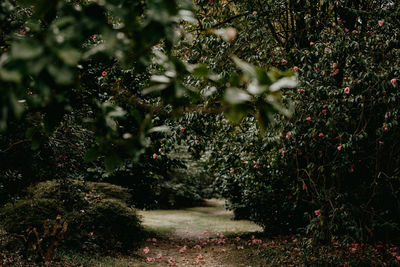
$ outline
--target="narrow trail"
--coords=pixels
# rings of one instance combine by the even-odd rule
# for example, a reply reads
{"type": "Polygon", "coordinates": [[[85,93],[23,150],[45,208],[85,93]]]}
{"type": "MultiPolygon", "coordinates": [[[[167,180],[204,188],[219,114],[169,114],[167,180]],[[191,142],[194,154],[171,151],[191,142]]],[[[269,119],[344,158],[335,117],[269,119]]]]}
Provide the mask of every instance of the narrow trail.
{"type": "Polygon", "coordinates": [[[144,246],[140,248],[138,254],[142,257],[144,262],[148,262],[148,266],[192,266],[196,265],[218,267],[253,266],[250,252],[242,249],[244,244],[258,239],[251,239],[252,233],[260,231],[262,229],[250,221],[242,220],[236,221],[232,220],[233,213],[225,210],[223,200],[211,199],[213,200],[207,200],[204,206],[177,210],[167,210],[141,211],[140,213],[143,218],[143,223],[146,229],[154,233],[154,237],[148,238],[144,246]]]}

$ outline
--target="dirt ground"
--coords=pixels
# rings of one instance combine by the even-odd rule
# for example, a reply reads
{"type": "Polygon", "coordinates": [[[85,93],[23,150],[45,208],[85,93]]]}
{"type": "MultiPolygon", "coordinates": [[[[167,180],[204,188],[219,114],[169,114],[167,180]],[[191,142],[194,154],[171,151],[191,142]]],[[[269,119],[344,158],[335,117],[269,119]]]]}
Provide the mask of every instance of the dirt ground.
{"type": "Polygon", "coordinates": [[[251,254],[243,250],[243,244],[252,242],[251,234],[261,230],[258,226],[248,221],[236,221],[232,220],[233,214],[225,210],[223,200],[208,200],[204,206],[180,210],[156,211],[147,211],[141,212],[143,219],[143,223],[146,228],[154,232],[154,237],[148,238],[145,245],[140,249],[138,253],[143,259],[143,261],[155,266],[191,266],[195,265],[219,267],[250,266],[257,266],[252,264],[251,254]],[[241,238],[244,234],[247,238],[241,238]]]}

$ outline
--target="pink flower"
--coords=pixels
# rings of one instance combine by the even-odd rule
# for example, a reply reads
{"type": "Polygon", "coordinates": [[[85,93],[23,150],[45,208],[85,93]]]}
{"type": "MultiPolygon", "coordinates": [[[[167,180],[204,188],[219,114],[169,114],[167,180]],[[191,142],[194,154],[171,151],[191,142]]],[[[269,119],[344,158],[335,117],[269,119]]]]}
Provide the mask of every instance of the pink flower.
{"type": "Polygon", "coordinates": [[[201,247],[200,245],[196,245],[195,244],[194,249],[199,249],[200,251],[201,247]]]}
{"type": "Polygon", "coordinates": [[[325,135],[323,133],[319,133],[319,137],[323,137],[325,135]]]}
{"type": "Polygon", "coordinates": [[[147,257],[146,260],[146,262],[154,262],[155,260],[154,256],[153,258],[147,257]]]}
{"type": "Polygon", "coordinates": [[[147,254],[149,253],[150,249],[147,247],[146,246],[143,250],[144,253],[147,254]]]}
{"type": "Polygon", "coordinates": [[[338,151],[341,151],[342,149],[342,145],[339,145],[337,148],[338,151]]]}
{"type": "Polygon", "coordinates": [[[310,42],[310,45],[311,47],[315,45],[315,43],[314,42],[310,42]]]}
{"type": "Polygon", "coordinates": [[[385,23],[383,20],[379,20],[378,23],[381,28],[385,23]]]}
{"type": "Polygon", "coordinates": [[[152,157],[154,158],[152,159],[157,159],[158,156],[155,152],[152,157]]]}
{"type": "Polygon", "coordinates": [[[394,79],[390,79],[392,80],[390,81],[392,85],[396,85],[397,81],[397,79],[396,78],[392,78],[394,79]]]}
{"type": "Polygon", "coordinates": [[[284,151],[281,152],[282,156],[284,156],[286,152],[284,151]]]}
{"type": "Polygon", "coordinates": [[[187,247],[188,246],[186,246],[182,247],[179,251],[179,253],[184,253],[186,251],[187,247]]]}
{"type": "Polygon", "coordinates": [[[357,30],[353,30],[352,32],[353,34],[357,34],[359,32],[357,30]]]}
{"type": "Polygon", "coordinates": [[[310,122],[311,121],[311,117],[307,117],[306,120],[306,121],[310,122]]]}
{"type": "Polygon", "coordinates": [[[257,11],[253,11],[252,15],[253,14],[255,16],[257,16],[257,11]]]}
{"type": "Polygon", "coordinates": [[[338,74],[339,73],[339,69],[334,69],[332,73],[332,76],[334,76],[338,74]]]}
{"type": "Polygon", "coordinates": [[[305,90],[303,89],[298,89],[298,92],[304,95],[305,94],[305,90]]]}
{"type": "Polygon", "coordinates": [[[95,34],[92,38],[93,41],[97,41],[97,36],[95,34]]]}
{"type": "Polygon", "coordinates": [[[234,175],[232,174],[234,174],[234,170],[230,170],[230,174],[234,175]]]}
{"type": "Polygon", "coordinates": [[[197,256],[198,261],[199,260],[203,259],[203,256],[201,254],[197,256]]]}
{"type": "Polygon", "coordinates": [[[107,74],[106,70],[105,72],[104,70],[102,73],[102,76],[106,76],[107,74]]]}
{"type": "Polygon", "coordinates": [[[238,251],[239,250],[243,250],[245,248],[242,246],[237,246],[238,251]]]}
{"type": "Polygon", "coordinates": [[[321,112],[325,115],[327,114],[327,110],[325,109],[324,108],[321,112]]]}
{"type": "Polygon", "coordinates": [[[349,29],[345,28],[344,31],[346,33],[350,32],[349,31],[349,29]]]}
{"type": "Polygon", "coordinates": [[[284,59],[282,59],[281,63],[282,65],[286,65],[287,63],[288,62],[284,59]]]}
{"type": "Polygon", "coordinates": [[[183,126],[180,131],[182,134],[185,130],[185,128],[183,126]]]}
{"type": "Polygon", "coordinates": [[[162,259],[163,257],[161,253],[158,253],[157,256],[158,259],[162,259]]]}
{"type": "Polygon", "coordinates": [[[299,69],[299,67],[298,66],[294,66],[293,69],[294,71],[298,71],[299,69]]]}
{"type": "Polygon", "coordinates": [[[336,69],[337,67],[337,63],[333,63],[332,66],[333,69],[336,69]]]}
{"type": "Polygon", "coordinates": [[[304,181],[302,187],[302,188],[304,192],[307,188],[306,183],[305,185],[304,181]]]}
{"type": "MultiPolygon", "coordinates": [[[[178,266],[176,262],[174,262],[173,261],[172,266],[178,266]]],[[[210,1],[211,3],[212,5],[212,1],[210,1]]]]}
{"type": "Polygon", "coordinates": [[[400,256],[396,256],[396,260],[399,261],[400,261],[400,256]]]}
{"type": "Polygon", "coordinates": [[[347,87],[343,89],[344,93],[349,94],[350,93],[350,89],[351,88],[347,87]]]}
{"type": "Polygon", "coordinates": [[[155,243],[157,242],[157,239],[156,238],[152,238],[152,242],[155,243]]]}
{"type": "Polygon", "coordinates": [[[386,112],[384,117],[385,117],[386,120],[388,118],[388,114],[386,112]]]}
{"type": "Polygon", "coordinates": [[[319,216],[320,214],[320,209],[316,210],[314,212],[316,216],[319,216]]]}
{"type": "Polygon", "coordinates": [[[352,169],[349,169],[349,173],[353,173],[354,172],[354,168],[350,168],[352,169]]]}

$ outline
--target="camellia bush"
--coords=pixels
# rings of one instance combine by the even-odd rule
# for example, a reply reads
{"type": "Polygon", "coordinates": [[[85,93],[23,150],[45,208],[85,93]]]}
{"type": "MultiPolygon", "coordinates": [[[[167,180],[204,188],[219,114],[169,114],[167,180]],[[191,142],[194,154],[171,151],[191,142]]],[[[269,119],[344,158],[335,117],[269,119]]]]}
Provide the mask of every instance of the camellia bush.
{"type": "Polygon", "coordinates": [[[284,100],[295,104],[295,110],[291,119],[287,120],[277,115],[265,134],[260,134],[259,124],[250,115],[235,126],[230,125],[222,119],[217,119],[212,123],[220,123],[205,149],[210,153],[209,162],[216,174],[216,183],[234,211],[238,218],[249,218],[261,224],[267,233],[292,233],[299,229],[318,240],[328,241],[334,239],[374,241],[379,240],[394,240],[399,232],[399,163],[400,157],[398,140],[399,74],[399,11],[397,1],[370,1],[363,3],[355,1],[321,1],[317,3],[305,1],[271,1],[210,2],[205,6],[198,2],[202,27],[198,27],[199,39],[187,57],[201,58],[217,69],[235,71],[224,57],[231,51],[253,63],[271,65],[283,70],[290,69],[297,73],[300,83],[296,89],[284,91],[284,100]],[[222,41],[207,33],[207,27],[215,24],[236,28],[238,32],[234,42],[222,42],[219,49],[208,49],[200,43],[217,43],[222,41]]]}

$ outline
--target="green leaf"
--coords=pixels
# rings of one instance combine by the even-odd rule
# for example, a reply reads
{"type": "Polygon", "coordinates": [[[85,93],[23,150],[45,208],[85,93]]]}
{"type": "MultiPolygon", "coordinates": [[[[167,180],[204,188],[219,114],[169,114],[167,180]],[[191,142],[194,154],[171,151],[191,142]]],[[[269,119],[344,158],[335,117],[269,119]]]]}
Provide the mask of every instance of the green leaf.
{"type": "Polygon", "coordinates": [[[97,148],[95,147],[93,147],[86,151],[86,152],[84,156],[84,161],[87,162],[91,162],[97,159],[100,155],[100,154],[97,148]]]}
{"type": "Polygon", "coordinates": [[[231,104],[235,105],[236,104],[241,104],[250,101],[252,98],[249,94],[242,90],[235,88],[228,88],[225,94],[225,101],[231,104]]]}
{"type": "Polygon", "coordinates": [[[59,50],[58,51],[58,55],[65,63],[69,65],[74,66],[78,63],[81,57],[81,52],[80,54],[79,50],[72,48],[63,48],[59,50]]]}
{"type": "Polygon", "coordinates": [[[257,73],[256,68],[252,65],[242,60],[235,56],[232,56],[233,60],[237,66],[238,68],[242,70],[244,74],[245,74],[250,77],[248,78],[256,77],[257,73]]]}
{"type": "Polygon", "coordinates": [[[115,153],[113,153],[111,154],[106,156],[104,160],[105,167],[107,172],[110,172],[117,168],[122,162],[121,158],[115,153]]]}
{"type": "Polygon", "coordinates": [[[12,45],[11,50],[11,56],[16,59],[31,59],[37,57],[43,53],[43,46],[36,42],[37,41],[30,40],[28,41],[24,41],[16,42],[12,45]]]}
{"type": "Polygon", "coordinates": [[[21,73],[19,71],[15,70],[9,70],[2,68],[0,70],[0,79],[7,82],[13,82],[18,83],[21,81],[22,77],[21,73]]]}

